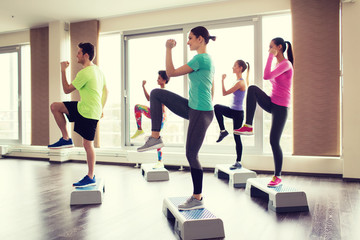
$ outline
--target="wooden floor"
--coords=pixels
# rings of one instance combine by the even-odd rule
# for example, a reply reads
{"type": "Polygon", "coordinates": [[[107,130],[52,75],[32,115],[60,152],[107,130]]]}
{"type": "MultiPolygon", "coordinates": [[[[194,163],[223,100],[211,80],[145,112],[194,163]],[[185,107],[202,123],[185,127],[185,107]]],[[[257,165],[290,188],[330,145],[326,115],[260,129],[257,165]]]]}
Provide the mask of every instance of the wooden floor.
{"type": "MultiPolygon", "coordinates": [[[[139,240],[165,240],[180,239],[173,231],[173,223],[162,214],[162,202],[165,197],[174,196],[190,196],[192,188],[190,173],[186,171],[170,171],[170,181],[149,183],[144,180],[140,169],[130,166],[96,165],[96,176],[104,179],[106,188],[103,204],[94,206],[80,206],[70,207],[70,196],[73,182],[83,177],[86,171],[86,165],[82,163],[51,164],[45,161],[6,159],[0,159],[0,240],[12,239],[41,240],[57,239],[96,240],[110,239],[139,240]]],[[[341,179],[297,176],[283,176],[284,182],[306,192],[310,208],[309,212],[277,214],[267,208],[267,201],[249,197],[243,189],[234,189],[223,180],[217,179],[212,172],[205,172],[204,177],[204,199],[207,208],[224,222],[226,240],[249,239],[279,240],[286,239],[360,239],[360,183],[352,182],[345,182],[341,179]]],[[[268,175],[257,175],[261,177],[271,177],[268,175]]]]}

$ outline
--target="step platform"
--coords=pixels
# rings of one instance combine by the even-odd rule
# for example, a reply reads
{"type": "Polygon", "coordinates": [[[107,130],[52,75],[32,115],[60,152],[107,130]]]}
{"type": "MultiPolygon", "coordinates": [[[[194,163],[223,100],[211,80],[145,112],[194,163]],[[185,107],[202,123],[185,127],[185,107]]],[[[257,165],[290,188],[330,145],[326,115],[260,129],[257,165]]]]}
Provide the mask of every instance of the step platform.
{"type": "Polygon", "coordinates": [[[157,181],[165,181],[169,180],[169,173],[167,169],[165,168],[152,169],[154,168],[152,167],[156,164],[155,163],[151,163],[149,164],[141,164],[141,170],[142,174],[144,177],[148,182],[157,181]]]}
{"type": "Polygon", "coordinates": [[[197,239],[201,239],[224,238],[225,236],[223,222],[220,218],[218,218],[205,208],[185,211],[179,211],[178,206],[186,201],[189,197],[172,197],[170,198],[165,198],[163,202],[163,212],[165,216],[169,219],[175,219],[174,229],[177,234],[184,240],[197,239]]]}
{"type": "Polygon", "coordinates": [[[72,191],[71,196],[70,205],[79,205],[98,204],[102,204],[103,194],[105,191],[105,187],[104,180],[102,179],[97,179],[97,184],[94,186],[90,186],[82,188],[76,188],[72,191]]]}
{"type": "Polygon", "coordinates": [[[247,179],[251,178],[255,178],[258,176],[255,172],[245,168],[230,170],[230,166],[233,164],[219,164],[215,166],[215,170],[214,175],[220,179],[225,179],[229,180],[229,185],[236,188],[245,188],[247,179]]]}
{"type": "Polygon", "coordinates": [[[268,199],[268,208],[276,212],[294,212],[309,211],[306,195],[304,191],[300,191],[290,186],[285,185],[281,185],[275,188],[270,188],[266,186],[270,182],[271,178],[252,178],[247,180],[246,189],[246,193],[253,197],[259,197],[263,198],[268,199]]]}

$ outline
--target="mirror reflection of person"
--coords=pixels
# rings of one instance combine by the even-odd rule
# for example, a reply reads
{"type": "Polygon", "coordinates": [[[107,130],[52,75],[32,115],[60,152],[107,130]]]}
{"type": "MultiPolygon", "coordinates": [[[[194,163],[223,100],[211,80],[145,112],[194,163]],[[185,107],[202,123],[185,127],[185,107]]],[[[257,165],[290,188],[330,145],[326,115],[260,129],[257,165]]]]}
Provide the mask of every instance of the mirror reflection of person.
{"type": "MultiPolygon", "coordinates": [[[[131,139],[135,139],[135,138],[144,134],[144,132],[142,128],[142,115],[143,115],[151,120],[151,116],[150,107],[144,105],[138,104],[136,104],[134,108],[134,112],[136,120],[137,128],[137,130],[131,138],[131,139]]],[[[162,70],[161,69],[158,73],[157,84],[161,87],[159,88],[164,89],[170,78],[166,75],[166,71],[162,70]]],[[[158,159],[157,163],[153,166],[153,169],[165,168],[162,159],[162,153],[161,148],[158,148],[157,151],[158,159]]],[[[146,80],[143,80],[142,85],[143,91],[147,101],[150,101],[150,96],[147,91],[145,87],[146,83],[146,80]]],[[[163,115],[162,119],[161,128],[162,129],[164,124],[166,120],[166,115],[165,108],[163,105],[163,115]]]]}

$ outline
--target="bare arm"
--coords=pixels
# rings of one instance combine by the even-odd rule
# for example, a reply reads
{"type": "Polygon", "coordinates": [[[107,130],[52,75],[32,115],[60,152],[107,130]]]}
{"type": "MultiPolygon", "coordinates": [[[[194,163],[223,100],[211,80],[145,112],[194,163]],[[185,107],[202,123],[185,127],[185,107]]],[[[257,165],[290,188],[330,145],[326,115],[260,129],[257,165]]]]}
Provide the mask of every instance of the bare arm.
{"type": "MultiPolygon", "coordinates": [[[[102,93],[102,100],[101,98],[102,105],[102,109],[104,109],[104,107],[107,101],[108,95],[108,90],[106,86],[107,85],[104,85],[102,93]]],[[[102,115],[101,117],[103,117],[103,112],[102,115]]]]}
{"type": "Polygon", "coordinates": [[[211,93],[212,99],[213,101],[214,95],[214,81],[213,79],[212,84],[211,93]]]}
{"type": "Polygon", "coordinates": [[[62,82],[63,90],[65,94],[68,94],[72,92],[76,89],[73,85],[68,83],[66,75],[66,69],[69,65],[69,62],[67,61],[63,62],[61,62],[61,68],[62,82]]]}
{"type": "Polygon", "coordinates": [[[176,69],[174,67],[172,59],[172,48],[176,46],[176,41],[172,39],[168,39],[166,43],[166,72],[169,77],[173,77],[180,76],[187,74],[193,71],[193,69],[191,68],[186,64],[176,69]]]}
{"type": "Polygon", "coordinates": [[[242,91],[243,91],[247,88],[246,87],[243,81],[240,81],[235,84],[234,85],[233,87],[228,90],[225,89],[224,81],[226,77],[226,74],[223,74],[222,77],[222,90],[223,96],[225,96],[231,94],[236,91],[240,89],[242,91]]]}
{"type": "Polygon", "coordinates": [[[144,94],[148,102],[149,100],[150,102],[150,97],[145,87],[146,81],[147,80],[143,80],[142,85],[142,89],[143,87],[144,94]]]}

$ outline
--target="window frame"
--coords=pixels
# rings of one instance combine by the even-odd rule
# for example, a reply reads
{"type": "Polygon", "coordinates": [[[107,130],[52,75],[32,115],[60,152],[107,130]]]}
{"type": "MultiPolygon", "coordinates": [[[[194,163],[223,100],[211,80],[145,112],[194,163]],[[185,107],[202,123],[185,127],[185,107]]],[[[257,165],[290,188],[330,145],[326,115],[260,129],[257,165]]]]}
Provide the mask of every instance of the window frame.
{"type": "MultiPolygon", "coordinates": [[[[191,28],[198,24],[207,27],[211,32],[211,29],[244,26],[252,25],[254,29],[254,66],[251,68],[256,70],[254,73],[254,83],[261,88],[263,87],[263,70],[264,66],[262,57],[263,53],[263,38],[262,33],[263,31],[262,26],[263,16],[290,14],[290,11],[276,13],[266,14],[235,18],[207,21],[188,24],[182,24],[151,28],[126,31],[121,32],[121,91],[123,94],[121,98],[122,128],[121,146],[132,149],[138,145],[130,142],[130,118],[134,115],[129,111],[130,107],[129,93],[128,70],[127,62],[128,64],[129,55],[127,40],[137,38],[143,38],[147,36],[157,36],[171,32],[177,33],[182,32],[183,36],[183,54],[184,64],[188,63],[187,35],[191,28]]],[[[264,128],[263,124],[264,120],[264,116],[263,111],[255,111],[255,117],[254,128],[256,132],[254,136],[254,146],[248,146],[244,148],[244,154],[264,154],[264,128]]],[[[201,150],[202,153],[219,153],[220,148],[222,153],[227,153],[230,149],[233,150],[233,146],[222,146],[204,145],[201,150]]],[[[170,151],[176,152],[181,151],[185,148],[184,144],[172,144],[167,146],[171,148],[170,151]]],[[[183,87],[184,97],[188,98],[188,78],[185,74],[183,87]]],[[[188,127],[188,123],[184,119],[184,130],[187,131],[188,127]]],[[[185,138],[183,143],[187,142],[185,138]]],[[[186,138],[186,133],[183,137],[186,138]]]]}
{"type": "MultiPolygon", "coordinates": [[[[133,117],[133,112],[131,112],[130,100],[128,100],[130,97],[129,71],[127,63],[128,63],[129,56],[128,41],[134,39],[149,37],[160,36],[173,32],[174,33],[183,33],[184,32],[182,28],[174,27],[175,28],[169,27],[170,28],[161,28],[149,29],[146,31],[131,31],[122,33],[123,39],[122,37],[123,54],[122,69],[124,70],[122,73],[122,91],[123,95],[122,99],[122,103],[123,111],[122,109],[123,116],[122,120],[124,121],[123,128],[123,133],[124,133],[122,138],[123,144],[122,146],[128,147],[131,146],[138,146],[138,144],[130,143],[130,118],[133,117]]],[[[184,130],[187,130],[186,120],[184,122],[184,130]]],[[[184,88],[187,82],[186,77],[184,76],[184,88]]],[[[166,145],[169,146],[178,147],[178,145],[171,144],[173,145],[166,145]]],[[[187,92],[184,92],[186,98],[187,96],[187,92]]],[[[186,89],[183,90],[186,91],[186,89]]]]}
{"type": "Polygon", "coordinates": [[[13,45],[15,46],[0,47],[0,54],[12,53],[16,53],[17,54],[17,58],[18,86],[17,93],[18,105],[17,109],[18,113],[18,134],[17,139],[0,139],[0,144],[22,144],[23,136],[23,131],[22,110],[22,68],[21,64],[22,62],[21,45],[13,45]]]}

